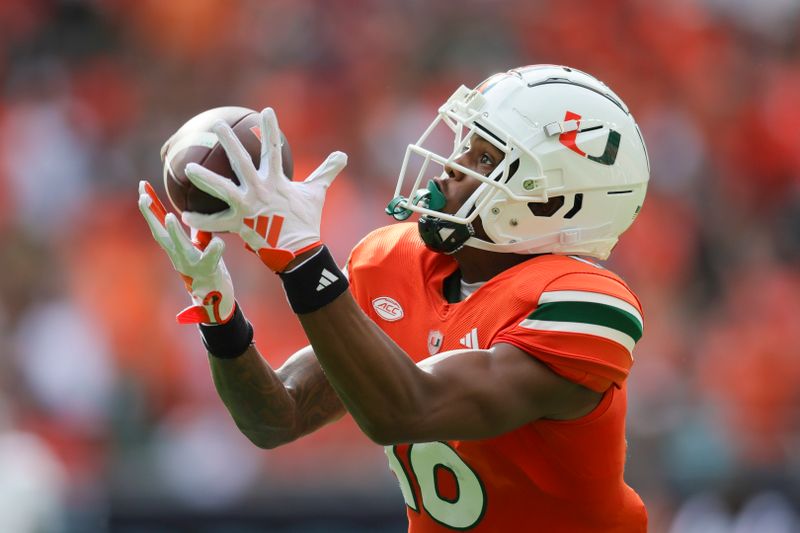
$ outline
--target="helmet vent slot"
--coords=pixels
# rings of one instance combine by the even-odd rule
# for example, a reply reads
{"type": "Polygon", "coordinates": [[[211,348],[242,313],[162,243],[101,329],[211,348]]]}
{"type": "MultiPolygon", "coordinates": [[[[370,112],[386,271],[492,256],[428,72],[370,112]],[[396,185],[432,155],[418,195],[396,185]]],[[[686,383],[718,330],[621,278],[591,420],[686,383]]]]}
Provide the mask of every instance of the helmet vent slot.
{"type": "Polygon", "coordinates": [[[565,201],[564,196],[556,196],[550,198],[548,201],[543,203],[539,202],[529,202],[527,205],[533,215],[543,217],[551,217],[564,205],[565,201]]]}

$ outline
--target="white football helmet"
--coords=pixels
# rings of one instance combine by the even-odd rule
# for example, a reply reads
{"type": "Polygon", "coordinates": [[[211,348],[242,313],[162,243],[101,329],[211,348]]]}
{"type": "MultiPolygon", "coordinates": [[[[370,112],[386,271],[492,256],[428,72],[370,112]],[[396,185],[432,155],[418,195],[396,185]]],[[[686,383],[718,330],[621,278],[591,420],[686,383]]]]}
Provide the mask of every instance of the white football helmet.
{"type": "Polygon", "coordinates": [[[451,254],[465,245],[490,251],[526,254],[549,253],[586,255],[606,259],[621,233],[629,227],[641,209],[649,176],[649,163],[646,148],[638,126],[623,101],[602,82],[583,72],[560,65],[532,65],[493,75],[473,90],[461,86],[438,111],[438,116],[417,142],[407,149],[392,202],[386,212],[399,220],[420,212],[419,230],[429,248],[451,254]],[[473,195],[452,215],[438,211],[445,202],[434,182],[422,183],[432,173],[431,164],[442,172],[449,166],[482,182],[473,195]],[[454,162],[468,146],[472,135],[478,135],[505,153],[504,160],[486,177],[454,162]],[[490,241],[477,238],[472,228],[472,223],[478,216],[490,241]],[[439,155],[434,145],[442,132],[447,136],[446,155],[439,155]]]}

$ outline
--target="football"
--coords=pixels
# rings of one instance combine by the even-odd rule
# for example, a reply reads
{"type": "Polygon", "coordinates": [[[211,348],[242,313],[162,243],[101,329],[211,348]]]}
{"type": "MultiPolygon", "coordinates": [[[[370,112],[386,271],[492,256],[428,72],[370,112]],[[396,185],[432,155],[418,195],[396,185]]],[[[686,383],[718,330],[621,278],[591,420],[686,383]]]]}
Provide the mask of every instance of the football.
{"type": "MultiPolygon", "coordinates": [[[[260,113],[249,108],[230,106],[207,110],[193,117],[182,126],[166,141],[161,150],[164,184],[171,203],[178,212],[189,211],[210,214],[225,210],[228,206],[223,201],[208,194],[195,187],[185,174],[186,165],[192,162],[200,164],[206,168],[239,184],[225,152],[212,130],[213,125],[218,121],[223,121],[231,127],[256,166],[259,166],[261,145],[260,136],[260,113]]],[[[284,174],[292,180],[293,164],[290,148],[285,136],[281,132],[282,148],[282,161],[284,174]]]]}

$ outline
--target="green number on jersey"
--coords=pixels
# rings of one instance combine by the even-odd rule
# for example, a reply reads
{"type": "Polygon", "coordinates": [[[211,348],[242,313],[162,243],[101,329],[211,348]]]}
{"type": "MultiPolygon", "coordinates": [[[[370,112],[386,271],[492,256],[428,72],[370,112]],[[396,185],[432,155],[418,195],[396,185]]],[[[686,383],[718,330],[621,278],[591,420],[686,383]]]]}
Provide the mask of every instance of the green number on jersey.
{"type": "Polygon", "coordinates": [[[397,446],[385,446],[390,469],[394,472],[399,482],[406,505],[419,513],[419,508],[412,485],[411,474],[415,477],[420,488],[423,509],[437,522],[450,528],[463,530],[472,528],[480,521],[486,509],[486,494],[482,483],[472,468],[467,465],[454,449],[442,442],[411,444],[408,451],[412,473],[408,473],[397,455],[397,446]],[[437,483],[436,470],[443,467],[452,474],[456,483],[456,492],[452,498],[445,497],[437,483]]]}

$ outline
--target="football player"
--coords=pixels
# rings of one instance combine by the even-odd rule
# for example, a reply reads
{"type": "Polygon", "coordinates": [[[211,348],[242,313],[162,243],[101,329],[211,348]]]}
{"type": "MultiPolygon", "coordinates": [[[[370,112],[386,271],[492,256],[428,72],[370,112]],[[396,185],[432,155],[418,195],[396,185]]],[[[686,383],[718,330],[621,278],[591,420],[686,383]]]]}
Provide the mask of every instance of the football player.
{"type": "Polygon", "coordinates": [[[192,296],[193,305],[180,315],[183,322],[199,322],[218,392],[241,430],[264,449],[285,444],[349,413],[369,438],[382,445],[401,486],[411,531],[646,531],[646,512],[640,497],[624,482],[626,381],[643,327],[641,304],[623,280],[588,258],[605,259],[641,209],[649,176],[648,154],[636,123],[620,97],[591,75],[563,66],[533,65],[494,75],[473,90],[462,86],[449,98],[422,137],[408,148],[388,214],[399,220],[418,212],[419,222],[393,224],[368,234],[353,250],[343,273],[320,240],[319,223],[326,189],[346,163],[346,155],[335,152],[303,182],[290,182],[282,176],[279,131],[273,110],[262,111],[262,159],[257,169],[229,127],[219,123],[214,129],[240,181],[240,186],[193,163],[185,171],[195,185],[231,207],[217,214],[183,213],[183,222],[194,229],[194,244],[173,214],[167,214],[147,183],[141,183],[139,206],[157,241],[166,250],[192,296]],[[221,258],[222,240],[205,232],[237,232],[268,268],[276,271],[311,343],[273,371],[252,344],[253,330],[234,298],[231,280],[221,258]],[[434,149],[445,133],[451,137],[444,154],[434,149]]]}

